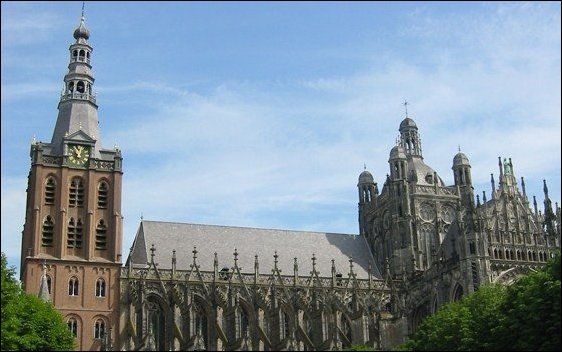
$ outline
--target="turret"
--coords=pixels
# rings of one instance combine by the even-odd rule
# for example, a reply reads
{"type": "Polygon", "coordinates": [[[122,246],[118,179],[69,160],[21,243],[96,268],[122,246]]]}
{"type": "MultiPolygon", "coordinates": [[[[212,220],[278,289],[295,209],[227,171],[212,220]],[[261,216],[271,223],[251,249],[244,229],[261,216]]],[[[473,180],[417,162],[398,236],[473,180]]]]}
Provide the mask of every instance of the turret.
{"type": "Polygon", "coordinates": [[[419,136],[417,126],[411,118],[407,117],[401,122],[399,130],[401,135],[400,140],[400,144],[404,149],[406,154],[408,155],[421,157],[422,155],[421,140],[419,136]]]}
{"type": "Polygon", "coordinates": [[[473,192],[471,176],[471,168],[469,160],[465,154],[461,152],[459,146],[459,151],[453,159],[453,164],[452,168],[454,175],[454,181],[456,186],[458,186],[462,195],[463,203],[468,204],[472,204],[474,200],[473,199],[473,192]]]}
{"type": "Polygon", "coordinates": [[[408,173],[408,167],[406,154],[404,149],[401,145],[397,145],[392,148],[389,156],[390,176],[391,180],[406,180],[408,173]]]}
{"type": "Polygon", "coordinates": [[[364,171],[360,174],[357,185],[359,194],[359,205],[358,203],[359,211],[359,226],[360,234],[367,236],[368,234],[368,227],[367,220],[365,217],[366,209],[375,205],[378,192],[376,184],[374,182],[372,174],[366,170],[366,166],[364,166],[364,171]]]}
{"type": "Polygon", "coordinates": [[[365,204],[373,202],[376,197],[375,193],[376,191],[376,185],[373,178],[372,174],[366,170],[366,165],[363,172],[360,175],[358,180],[358,184],[357,184],[359,192],[359,204],[365,204]]]}

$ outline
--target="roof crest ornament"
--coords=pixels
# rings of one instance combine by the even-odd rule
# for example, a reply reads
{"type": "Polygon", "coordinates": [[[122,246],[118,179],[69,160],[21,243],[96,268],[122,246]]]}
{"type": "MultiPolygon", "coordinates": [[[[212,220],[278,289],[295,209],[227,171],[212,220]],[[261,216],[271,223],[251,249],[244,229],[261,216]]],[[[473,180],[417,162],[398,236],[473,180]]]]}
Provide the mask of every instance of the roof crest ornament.
{"type": "Polygon", "coordinates": [[[405,100],[403,104],[405,107],[405,113],[407,119],[408,117],[408,112],[407,108],[408,102],[405,100]]]}

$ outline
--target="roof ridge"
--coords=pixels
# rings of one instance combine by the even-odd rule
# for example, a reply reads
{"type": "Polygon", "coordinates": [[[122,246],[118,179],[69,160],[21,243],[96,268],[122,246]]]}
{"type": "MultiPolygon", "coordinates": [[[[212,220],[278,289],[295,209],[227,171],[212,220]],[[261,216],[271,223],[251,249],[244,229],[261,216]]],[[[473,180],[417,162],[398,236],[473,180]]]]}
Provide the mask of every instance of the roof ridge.
{"type": "Polygon", "coordinates": [[[330,234],[339,235],[358,236],[358,234],[338,233],[332,232],[318,231],[304,230],[284,229],[272,228],[268,228],[249,226],[224,225],[205,224],[197,223],[191,223],[172,221],[164,221],[146,220],[142,219],[140,223],[149,223],[147,222],[154,223],[172,224],[185,225],[192,225],[208,227],[235,228],[244,229],[267,230],[275,231],[294,232],[310,233],[325,234],[329,235],[330,234]]]}

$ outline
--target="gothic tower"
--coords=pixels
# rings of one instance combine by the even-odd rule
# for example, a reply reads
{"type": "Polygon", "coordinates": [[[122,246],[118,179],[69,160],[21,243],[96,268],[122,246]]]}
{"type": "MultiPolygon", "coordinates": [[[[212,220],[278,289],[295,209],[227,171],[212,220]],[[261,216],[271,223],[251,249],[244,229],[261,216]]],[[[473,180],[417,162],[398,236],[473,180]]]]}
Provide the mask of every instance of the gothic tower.
{"type": "Polygon", "coordinates": [[[119,149],[102,149],[101,144],[96,98],[93,90],[94,82],[91,63],[93,48],[88,42],[89,36],[83,12],[80,23],[74,34],[75,42],[70,45],[68,72],[64,77],[64,86],[58,106],[59,112],[50,144],[32,141],[30,154],[31,168],[28,177],[26,214],[22,240],[21,265],[21,278],[25,291],[51,301],[62,314],[70,329],[76,337],[76,349],[81,350],[97,350],[117,345],[118,333],[119,280],[120,276],[122,237],[121,195],[122,181],[122,157],[119,149]]]}

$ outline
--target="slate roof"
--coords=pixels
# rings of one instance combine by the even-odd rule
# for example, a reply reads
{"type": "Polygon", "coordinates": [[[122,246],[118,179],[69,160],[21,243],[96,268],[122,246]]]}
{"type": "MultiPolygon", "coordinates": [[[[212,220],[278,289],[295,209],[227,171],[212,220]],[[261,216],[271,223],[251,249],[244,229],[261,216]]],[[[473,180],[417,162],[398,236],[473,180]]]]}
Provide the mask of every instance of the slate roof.
{"type": "Polygon", "coordinates": [[[234,265],[234,249],[238,252],[238,263],[243,273],[254,273],[255,254],[259,255],[259,273],[270,275],[274,265],[274,252],[278,253],[278,267],[283,275],[293,275],[294,260],[296,256],[300,276],[309,276],[312,269],[312,254],[316,256],[316,270],[324,277],[331,277],[332,258],[335,260],[336,271],[347,278],[350,268],[349,257],[353,258],[353,269],[358,278],[368,278],[368,264],[372,262],[372,278],[381,278],[380,272],[377,268],[365,238],[358,235],[252,228],[165,222],[142,220],[127,262],[144,268],[150,260],[152,243],[155,247],[154,259],[160,269],[170,269],[172,260],[172,250],[176,250],[177,270],[188,270],[193,261],[193,247],[197,248],[197,261],[202,271],[213,271],[214,252],[217,253],[219,270],[225,266],[229,268],[234,265]]]}

